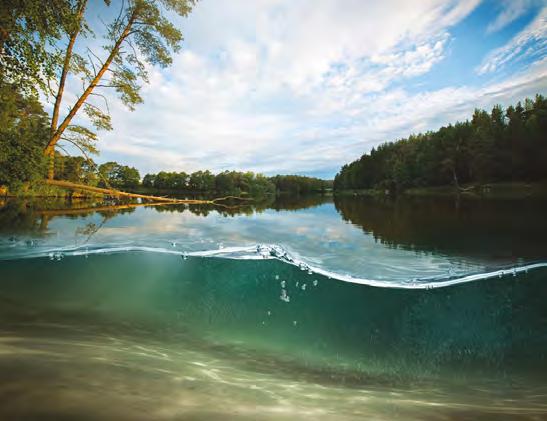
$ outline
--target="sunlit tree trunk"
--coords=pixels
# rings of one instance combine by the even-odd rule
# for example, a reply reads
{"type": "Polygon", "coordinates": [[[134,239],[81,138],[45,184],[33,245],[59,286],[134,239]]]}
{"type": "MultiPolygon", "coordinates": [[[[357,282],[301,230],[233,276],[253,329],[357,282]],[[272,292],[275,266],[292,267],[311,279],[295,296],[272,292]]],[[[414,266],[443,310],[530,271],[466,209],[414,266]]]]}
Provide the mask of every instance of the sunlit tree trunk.
{"type": "MultiPolygon", "coordinates": [[[[108,57],[102,66],[83,93],[78,99],[65,118],[59,126],[51,136],[49,141],[45,149],[45,153],[50,156],[53,152],[56,144],[59,140],[66,129],[70,124],[75,115],[86,101],[96,86],[97,86],[118,53],[122,43],[129,35],[136,16],[136,11],[134,11],[124,29],[114,45],[108,57]]],[[[48,172],[48,178],[52,179],[54,168],[53,160],[50,160],[50,169],[48,172]],[[49,172],[51,172],[52,177],[49,177],[49,172]]]]}
{"type": "MultiPolygon", "coordinates": [[[[82,0],[80,3],[74,29],[70,35],[69,42],[66,51],[61,76],[59,81],[59,85],[53,110],[51,122],[51,136],[54,136],[57,130],[57,126],[59,117],[59,112],[62,101],[66,79],[70,69],[70,63],[75,42],[80,32],[82,18],[87,4],[87,0],[82,0]]],[[[54,171],[55,147],[54,145],[45,149],[45,155],[48,156],[49,161],[48,172],[48,179],[54,179],[54,171]]]]}

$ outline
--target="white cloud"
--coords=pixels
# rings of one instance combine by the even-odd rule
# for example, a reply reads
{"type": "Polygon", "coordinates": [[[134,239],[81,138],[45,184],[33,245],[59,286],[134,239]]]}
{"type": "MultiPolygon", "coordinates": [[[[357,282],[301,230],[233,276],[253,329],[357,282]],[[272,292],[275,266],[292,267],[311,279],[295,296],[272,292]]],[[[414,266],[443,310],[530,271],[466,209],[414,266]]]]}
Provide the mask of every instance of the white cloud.
{"type": "Polygon", "coordinates": [[[521,60],[544,57],[547,53],[547,7],[544,7],[530,24],[518,34],[513,37],[509,43],[491,52],[477,69],[477,74],[483,74],[496,71],[508,64],[521,60]]]}
{"type": "Polygon", "coordinates": [[[502,29],[529,11],[534,6],[544,3],[543,0],[502,0],[500,3],[501,7],[501,11],[493,22],[488,25],[486,32],[491,33],[498,31],[502,29]]]}
{"type": "MultiPolygon", "coordinates": [[[[427,73],[447,56],[452,41],[451,28],[467,16],[480,0],[362,1],[262,0],[250,2],[246,0],[208,0],[199,3],[183,25],[186,42],[169,69],[150,68],[150,83],[142,89],[144,102],[131,114],[116,100],[110,102],[115,131],[101,135],[102,159],[116,159],[137,167],[143,172],[160,170],[237,169],[276,173],[300,172],[332,174],[342,165],[380,142],[467,117],[474,107],[517,98],[517,94],[531,94],[539,86],[545,87],[545,64],[505,82],[491,83],[479,89],[464,86],[440,88],[428,92],[408,93],[404,83],[427,73]]],[[[503,60],[493,56],[489,59],[500,64],[503,60]]]]}

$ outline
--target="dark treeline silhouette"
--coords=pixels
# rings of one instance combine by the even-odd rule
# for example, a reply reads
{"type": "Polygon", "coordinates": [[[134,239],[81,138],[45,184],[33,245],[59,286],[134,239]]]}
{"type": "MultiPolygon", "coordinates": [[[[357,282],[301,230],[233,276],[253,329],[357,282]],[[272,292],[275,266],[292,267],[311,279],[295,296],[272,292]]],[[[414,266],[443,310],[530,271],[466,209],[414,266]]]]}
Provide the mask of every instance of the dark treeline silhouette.
{"type": "Polygon", "coordinates": [[[270,179],[275,185],[275,187],[278,192],[294,194],[323,193],[332,188],[332,181],[324,180],[312,177],[293,175],[278,175],[270,179]]]}
{"type": "Polygon", "coordinates": [[[398,141],[383,144],[350,164],[344,165],[334,179],[334,190],[355,189],[378,189],[395,191],[413,187],[438,186],[452,184],[459,188],[461,184],[513,181],[535,181],[547,179],[547,100],[541,95],[536,95],[535,99],[526,99],[523,105],[519,103],[504,110],[501,106],[495,106],[490,113],[476,108],[471,120],[447,126],[435,131],[414,135],[398,141]]]}

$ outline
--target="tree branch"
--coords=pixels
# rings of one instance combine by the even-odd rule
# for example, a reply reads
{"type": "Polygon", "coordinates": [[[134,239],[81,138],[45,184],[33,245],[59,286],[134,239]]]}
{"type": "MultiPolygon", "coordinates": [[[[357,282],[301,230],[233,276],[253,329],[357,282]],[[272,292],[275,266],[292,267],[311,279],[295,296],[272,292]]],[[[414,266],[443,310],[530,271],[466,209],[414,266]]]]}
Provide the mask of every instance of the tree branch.
{"type": "Polygon", "coordinates": [[[104,95],[97,93],[94,92],[90,94],[92,95],[101,97],[104,101],[107,109],[108,114],[110,114],[110,111],[107,98],[104,95]]]}
{"type": "Polygon", "coordinates": [[[52,137],[57,130],[57,127],[59,115],[59,111],[64,91],[66,81],[70,68],[70,63],[72,56],[73,48],[77,37],[81,29],[81,24],[86,5],[88,0],[81,0],[78,10],[76,20],[76,26],[74,30],[70,35],[69,42],[66,51],[62,70],[52,116],[51,125],[51,131],[52,137]]]}
{"type": "Polygon", "coordinates": [[[77,101],[56,131],[51,137],[46,147],[46,151],[51,150],[59,139],[64,131],[69,125],[73,118],[87,99],[101,79],[118,53],[121,45],[131,31],[132,24],[136,17],[136,10],[134,10],[128,22],[123,31],[117,40],[108,57],[101,68],[98,74],[94,78],[84,92],[77,101]]]}

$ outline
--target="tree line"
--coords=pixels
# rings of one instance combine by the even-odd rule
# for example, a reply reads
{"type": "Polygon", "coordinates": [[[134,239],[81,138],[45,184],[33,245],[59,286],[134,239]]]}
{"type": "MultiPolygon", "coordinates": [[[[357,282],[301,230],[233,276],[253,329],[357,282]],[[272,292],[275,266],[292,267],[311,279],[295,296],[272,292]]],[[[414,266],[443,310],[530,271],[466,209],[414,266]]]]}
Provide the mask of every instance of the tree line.
{"type": "Polygon", "coordinates": [[[410,136],[406,139],[385,143],[365,154],[359,159],[343,166],[334,179],[334,190],[355,189],[379,189],[393,191],[403,190],[407,188],[447,185],[452,184],[459,188],[462,184],[513,181],[537,181],[547,179],[547,100],[540,94],[533,99],[529,98],[505,109],[496,104],[490,112],[476,108],[471,119],[446,126],[437,130],[410,136]]]}
{"type": "Polygon", "coordinates": [[[293,175],[278,175],[274,177],[268,177],[259,173],[234,171],[225,171],[215,174],[208,170],[201,170],[190,173],[184,172],[169,172],[163,171],[153,174],[147,174],[141,179],[139,171],[135,168],[112,161],[97,165],[93,160],[78,156],[67,156],[58,154],[55,160],[55,178],[93,186],[133,190],[142,190],[165,193],[225,194],[236,195],[247,195],[258,197],[280,193],[288,193],[295,195],[314,193],[324,193],[328,187],[329,182],[317,178],[293,175]]]}
{"type": "Polygon", "coordinates": [[[183,172],[168,172],[162,171],[156,174],[145,174],[142,183],[143,187],[151,188],[159,190],[201,192],[206,193],[228,193],[236,195],[245,194],[256,196],[278,193],[288,193],[296,195],[314,193],[324,193],[327,189],[330,182],[312,177],[293,175],[278,175],[271,177],[251,172],[227,171],[220,172],[216,175],[207,170],[205,171],[197,171],[190,174],[183,172]]]}

